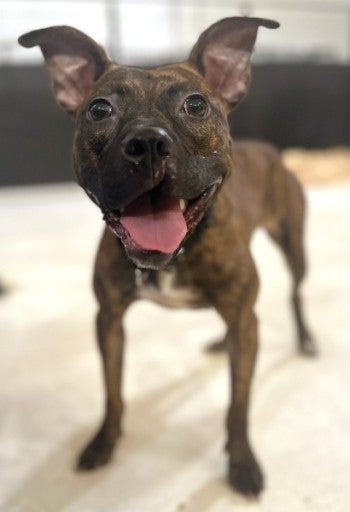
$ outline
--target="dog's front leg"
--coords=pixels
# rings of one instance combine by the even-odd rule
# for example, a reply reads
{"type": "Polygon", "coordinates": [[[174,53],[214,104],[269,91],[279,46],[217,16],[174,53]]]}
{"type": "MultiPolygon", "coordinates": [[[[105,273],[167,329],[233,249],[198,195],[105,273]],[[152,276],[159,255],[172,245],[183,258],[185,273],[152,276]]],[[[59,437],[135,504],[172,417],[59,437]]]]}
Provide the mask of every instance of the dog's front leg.
{"type": "Polygon", "coordinates": [[[251,449],[248,436],[248,411],[250,387],[257,353],[257,323],[256,318],[251,308],[247,307],[244,313],[244,318],[238,318],[228,330],[226,338],[226,344],[229,356],[231,380],[231,400],[227,418],[228,438],[227,448],[229,453],[229,479],[232,486],[241,492],[248,495],[257,495],[263,489],[263,475],[251,449]]]}
{"type": "Polygon", "coordinates": [[[102,308],[97,316],[97,329],[98,341],[101,354],[104,374],[104,382],[106,398],[105,409],[105,416],[101,426],[97,433],[81,454],[78,463],[78,468],[88,470],[106,464],[110,458],[117,440],[121,433],[121,418],[123,410],[123,403],[121,393],[122,362],[123,358],[124,336],[121,318],[123,312],[111,312],[102,308]]]}
{"type": "Polygon", "coordinates": [[[227,449],[229,456],[229,481],[234,488],[246,495],[257,495],[263,489],[263,475],[251,449],[248,434],[248,411],[250,387],[254,369],[257,351],[257,321],[253,309],[258,287],[258,281],[254,265],[250,255],[246,254],[237,267],[239,269],[236,274],[231,280],[227,279],[225,284],[216,288],[220,293],[216,294],[215,306],[224,319],[227,325],[227,333],[224,341],[229,357],[231,385],[230,384],[231,398],[227,419],[228,436],[227,449]]]}
{"type": "Polygon", "coordinates": [[[123,352],[124,346],[123,316],[129,304],[133,301],[135,284],[134,267],[125,257],[113,234],[106,230],[101,242],[96,261],[94,279],[94,289],[100,308],[97,318],[97,337],[102,360],[105,392],[105,414],[100,428],[89,444],[85,448],[80,456],[78,463],[78,468],[88,470],[106,464],[111,456],[117,440],[121,432],[121,419],[123,408],[123,404],[121,392],[123,352]]]}

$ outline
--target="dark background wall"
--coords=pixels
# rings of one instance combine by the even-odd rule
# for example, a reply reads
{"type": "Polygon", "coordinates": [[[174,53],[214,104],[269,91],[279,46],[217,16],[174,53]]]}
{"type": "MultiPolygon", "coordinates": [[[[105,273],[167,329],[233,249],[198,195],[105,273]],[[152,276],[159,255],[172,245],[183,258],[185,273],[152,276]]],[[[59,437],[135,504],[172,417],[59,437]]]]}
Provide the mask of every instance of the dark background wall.
{"type": "Polygon", "coordinates": [[[65,181],[73,179],[70,157],[70,151],[73,129],[73,123],[59,108],[54,102],[50,87],[48,76],[45,68],[32,66],[24,67],[11,66],[0,68],[0,109],[3,124],[2,135],[0,142],[1,167],[0,172],[0,185],[8,185],[65,181]]]}
{"type": "Polygon", "coordinates": [[[349,145],[350,138],[350,67],[337,65],[286,64],[254,66],[252,84],[247,99],[232,117],[233,134],[238,136],[263,137],[273,142],[281,149],[289,147],[322,148],[337,145],[349,145]]]}
{"type": "MultiPolygon", "coordinates": [[[[348,145],[350,141],[350,68],[346,66],[334,65],[288,64],[254,65],[252,83],[247,99],[231,117],[231,126],[234,137],[247,137],[262,138],[272,142],[282,149],[288,147],[321,148],[336,145],[348,145]]],[[[65,181],[74,179],[70,156],[70,150],[74,123],[56,105],[51,94],[47,73],[43,66],[2,66],[0,70],[0,108],[3,128],[0,143],[1,166],[0,175],[0,185],[7,185],[65,181]]]]}

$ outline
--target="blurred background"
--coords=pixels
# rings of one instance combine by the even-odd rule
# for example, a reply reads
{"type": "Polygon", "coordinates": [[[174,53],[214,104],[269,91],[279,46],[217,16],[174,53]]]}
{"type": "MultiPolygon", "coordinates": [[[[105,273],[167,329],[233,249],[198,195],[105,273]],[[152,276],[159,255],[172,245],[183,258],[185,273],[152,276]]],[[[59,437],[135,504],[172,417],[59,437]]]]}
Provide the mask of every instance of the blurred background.
{"type": "Polygon", "coordinates": [[[282,27],[276,31],[260,29],[253,61],[255,65],[250,92],[247,99],[232,116],[232,132],[235,137],[257,137],[269,140],[282,149],[294,147],[317,149],[349,145],[350,135],[350,4],[348,0],[218,0],[214,2],[209,0],[108,0],[104,1],[58,0],[0,0],[0,108],[5,129],[0,138],[1,169],[0,185],[66,181],[73,178],[70,160],[72,124],[53,102],[48,85],[49,81],[39,49],[25,50],[17,44],[17,36],[32,29],[59,24],[69,24],[85,32],[107,48],[110,56],[121,63],[137,65],[156,65],[184,59],[201,31],[220,18],[235,15],[249,15],[277,19],[282,27]]]}

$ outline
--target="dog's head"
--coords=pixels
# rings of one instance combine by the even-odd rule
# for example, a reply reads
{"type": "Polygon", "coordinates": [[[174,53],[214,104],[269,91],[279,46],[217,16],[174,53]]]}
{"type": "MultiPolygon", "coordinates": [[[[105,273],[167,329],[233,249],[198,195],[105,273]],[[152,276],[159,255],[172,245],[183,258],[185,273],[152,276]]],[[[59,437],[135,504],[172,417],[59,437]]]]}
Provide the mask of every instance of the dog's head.
{"type": "Polygon", "coordinates": [[[54,95],[59,104],[74,117],[76,126],[73,155],[78,181],[92,200],[101,208],[106,223],[121,240],[130,259],[138,266],[148,268],[160,268],[169,262],[194,232],[207,211],[231,166],[231,143],[227,115],[245,96],[250,78],[250,59],[259,26],[277,29],[278,23],[265,19],[232,17],[222,20],[208,28],[200,37],[186,62],[149,70],[118,65],[110,61],[101,47],[86,35],[70,27],[60,26],[33,31],[22,36],[18,41],[25,47],[40,46],[53,81],[54,95]]]}

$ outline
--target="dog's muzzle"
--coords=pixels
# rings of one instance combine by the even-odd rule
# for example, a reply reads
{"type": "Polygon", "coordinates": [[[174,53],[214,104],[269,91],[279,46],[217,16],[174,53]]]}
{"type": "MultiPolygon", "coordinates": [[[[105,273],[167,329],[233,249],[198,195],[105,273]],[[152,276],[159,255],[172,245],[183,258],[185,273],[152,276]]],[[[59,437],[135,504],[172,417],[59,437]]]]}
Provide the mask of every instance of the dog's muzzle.
{"type": "MultiPolygon", "coordinates": [[[[139,266],[154,268],[159,265],[155,261],[168,261],[172,254],[177,252],[189,233],[195,228],[202,218],[212,198],[222,181],[222,177],[212,176],[189,197],[189,186],[179,187],[179,175],[175,156],[178,152],[176,144],[166,129],[151,123],[138,123],[125,128],[119,139],[119,166],[112,167],[113,157],[110,153],[106,168],[113,169],[102,184],[103,195],[100,204],[107,225],[121,240],[129,257],[139,266]]],[[[97,202],[90,189],[89,194],[92,199],[97,202]]]]}

